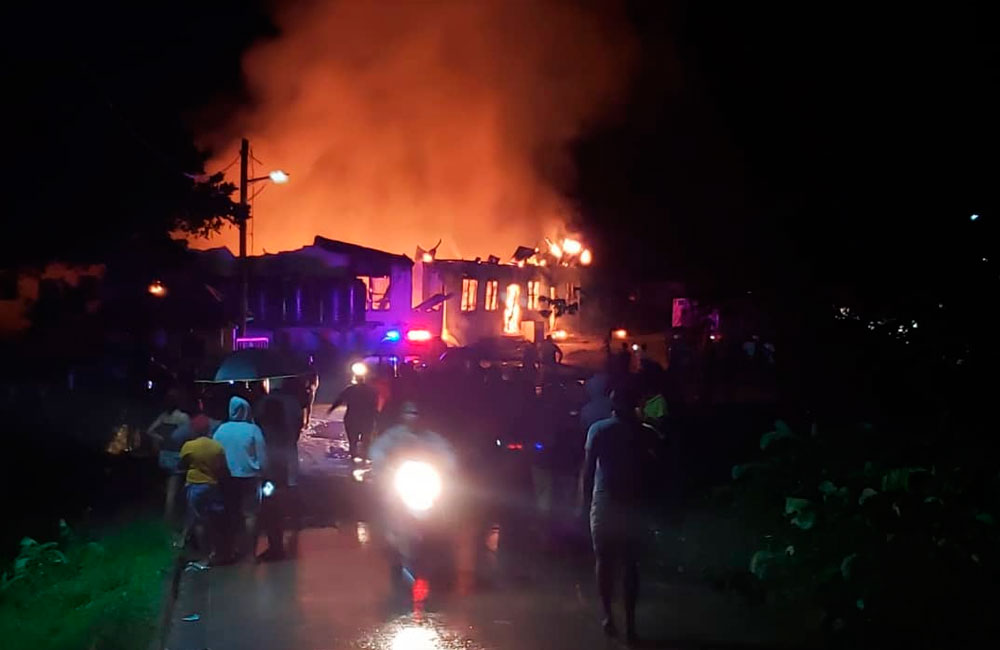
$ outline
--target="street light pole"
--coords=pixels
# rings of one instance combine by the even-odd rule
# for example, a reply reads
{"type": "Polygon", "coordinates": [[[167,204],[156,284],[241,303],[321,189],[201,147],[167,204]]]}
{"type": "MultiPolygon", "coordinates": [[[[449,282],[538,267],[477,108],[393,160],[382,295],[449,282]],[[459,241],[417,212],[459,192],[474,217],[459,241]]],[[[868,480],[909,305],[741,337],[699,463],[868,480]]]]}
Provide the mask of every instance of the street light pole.
{"type": "Polygon", "coordinates": [[[248,315],[248,290],[249,274],[247,252],[247,221],[249,217],[248,194],[248,176],[249,142],[247,138],[241,139],[240,159],[239,210],[238,216],[239,236],[239,267],[241,279],[240,284],[240,336],[246,336],[248,315]]]}

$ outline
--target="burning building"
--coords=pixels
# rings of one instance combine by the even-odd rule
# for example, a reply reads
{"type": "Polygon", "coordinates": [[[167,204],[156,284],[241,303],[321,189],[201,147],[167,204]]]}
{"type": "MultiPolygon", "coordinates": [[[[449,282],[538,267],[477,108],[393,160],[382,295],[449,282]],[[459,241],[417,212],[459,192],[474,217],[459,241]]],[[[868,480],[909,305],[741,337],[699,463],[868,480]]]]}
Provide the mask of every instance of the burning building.
{"type": "Polygon", "coordinates": [[[591,253],[580,246],[571,253],[555,255],[555,250],[541,252],[536,248],[518,247],[508,264],[495,257],[471,260],[437,259],[428,253],[418,250],[413,275],[414,302],[418,312],[439,311],[441,338],[449,345],[469,345],[480,340],[502,336],[521,337],[535,342],[557,330],[579,330],[582,267],[590,263],[591,253]]]}
{"type": "MultiPolygon", "coordinates": [[[[433,252],[417,249],[416,262],[405,256],[316,236],[313,244],[291,251],[250,257],[248,297],[250,316],[246,336],[233,338],[233,347],[274,346],[310,353],[325,348],[373,353],[398,342],[400,349],[422,344],[428,351],[441,348],[440,343],[455,346],[468,345],[483,339],[504,336],[537,340],[557,329],[578,329],[583,249],[557,258],[536,248],[520,247],[506,264],[494,255],[484,260],[437,259],[433,252]]],[[[239,260],[226,248],[198,252],[199,270],[217,286],[226,287],[229,304],[238,294],[239,260]]]]}

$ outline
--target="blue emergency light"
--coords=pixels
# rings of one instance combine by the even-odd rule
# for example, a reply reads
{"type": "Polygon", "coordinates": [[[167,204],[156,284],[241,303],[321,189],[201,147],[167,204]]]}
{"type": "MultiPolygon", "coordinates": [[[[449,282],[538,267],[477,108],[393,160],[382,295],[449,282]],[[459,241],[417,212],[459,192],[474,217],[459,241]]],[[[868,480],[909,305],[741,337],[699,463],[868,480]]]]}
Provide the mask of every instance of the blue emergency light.
{"type": "Polygon", "coordinates": [[[401,340],[401,332],[398,330],[390,330],[386,332],[383,340],[391,342],[397,342],[401,340]]]}

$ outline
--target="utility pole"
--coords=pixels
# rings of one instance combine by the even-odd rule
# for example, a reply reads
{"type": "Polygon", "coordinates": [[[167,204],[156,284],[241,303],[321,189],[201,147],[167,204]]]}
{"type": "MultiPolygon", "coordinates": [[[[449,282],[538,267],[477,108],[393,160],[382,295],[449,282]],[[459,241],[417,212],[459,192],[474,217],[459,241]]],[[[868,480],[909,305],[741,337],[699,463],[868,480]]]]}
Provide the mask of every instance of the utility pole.
{"type": "Polygon", "coordinates": [[[240,282],[240,336],[247,336],[248,307],[249,262],[247,255],[247,222],[250,217],[248,201],[248,177],[249,143],[248,138],[242,138],[240,153],[240,171],[238,221],[239,231],[239,260],[240,282]]]}

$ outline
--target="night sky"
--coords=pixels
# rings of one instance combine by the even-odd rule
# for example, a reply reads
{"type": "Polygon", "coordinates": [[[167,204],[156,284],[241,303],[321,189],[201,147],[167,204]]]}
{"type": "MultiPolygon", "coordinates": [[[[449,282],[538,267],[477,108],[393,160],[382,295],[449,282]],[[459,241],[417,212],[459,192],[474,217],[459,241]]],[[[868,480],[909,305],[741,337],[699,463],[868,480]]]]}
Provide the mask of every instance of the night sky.
{"type": "MultiPolygon", "coordinates": [[[[992,16],[977,6],[952,3],[933,8],[798,4],[649,2],[626,6],[641,48],[629,99],[609,120],[576,143],[577,181],[573,195],[587,230],[597,236],[599,257],[653,277],[680,278],[724,292],[784,282],[807,287],[818,282],[882,291],[905,291],[916,285],[949,281],[991,244],[983,233],[995,233],[998,128],[997,57],[992,16]],[[970,225],[972,212],[983,218],[970,225]]],[[[7,24],[12,37],[5,43],[6,223],[25,235],[4,238],[4,258],[15,263],[99,251],[109,233],[128,229],[164,190],[158,176],[198,166],[191,135],[194,126],[224,119],[241,100],[239,56],[252,42],[273,32],[264,3],[229,0],[209,3],[157,1],[17,9],[7,24]]]]}

